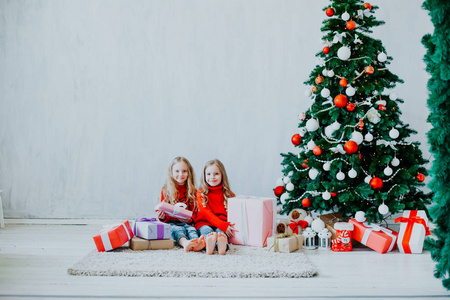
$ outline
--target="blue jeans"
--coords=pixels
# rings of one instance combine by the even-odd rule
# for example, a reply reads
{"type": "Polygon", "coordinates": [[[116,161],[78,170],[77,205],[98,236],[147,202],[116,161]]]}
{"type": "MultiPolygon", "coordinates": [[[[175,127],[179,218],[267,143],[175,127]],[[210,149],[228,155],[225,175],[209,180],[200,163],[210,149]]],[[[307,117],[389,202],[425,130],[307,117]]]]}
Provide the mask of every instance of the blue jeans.
{"type": "Polygon", "coordinates": [[[170,225],[171,236],[177,244],[181,246],[178,241],[183,237],[187,239],[188,240],[194,239],[199,237],[197,230],[192,226],[184,223],[178,222],[176,223],[169,223],[170,225]]]}
{"type": "MultiPolygon", "coordinates": [[[[218,228],[209,226],[207,225],[202,225],[204,226],[200,227],[198,231],[200,235],[204,235],[205,237],[206,238],[208,234],[212,232],[216,232],[218,233],[220,232],[225,234],[226,235],[223,231],[218,228]]],[[[227,239],[227,250],[226,248],[227,252],[229,249],[228,240],[228,236],[227,239]]],[[[217,247],[217,241],[216,243],[216,249],[217,247]]]]}

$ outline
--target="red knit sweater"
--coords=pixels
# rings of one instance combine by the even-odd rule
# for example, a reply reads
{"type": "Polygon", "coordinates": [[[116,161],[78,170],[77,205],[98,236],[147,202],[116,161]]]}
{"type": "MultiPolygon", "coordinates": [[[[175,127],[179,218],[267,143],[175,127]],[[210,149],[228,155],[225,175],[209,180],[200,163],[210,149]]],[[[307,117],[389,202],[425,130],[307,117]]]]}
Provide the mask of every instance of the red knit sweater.
{"type": "MultiPolygon", "coordinates": [[[[187,205],[186,209],[192,211],[193,213],[192,217],[187,224],[191,224],[196,218],[197,212],[197,208],[195,207],[195,203],[192,202],[188,203],[186,193],[186,185],[177,185],[178,196],[179,200],[172,204],[181,203],[183,203],[187,205]]],[[[166,214],[166,218],[162,220],[159,220],[166,223],[172,221],[176,222],[180,219],[173,217],[172,217],[166,214]]],[[[161,202],[163,202],[165,198],[165,191],[164,187],[161,191],[161,202]]]]}
{"type": "Polygon", "coordinates": [[[227,222],[227,211],[225,208],[224,204],[223,185],[213,187],[209,187],[209,191],[207,195],[208,201],[206,208],[203,205],[203,195],[201,194],[202,190],[201,187],[197,192],[197,204],[198,210],[197,219],[195,219],[195,228],[198,229],[204,225],[208,225],[214,227],[216,227],[225,232],[231,222],[227,222]]]}

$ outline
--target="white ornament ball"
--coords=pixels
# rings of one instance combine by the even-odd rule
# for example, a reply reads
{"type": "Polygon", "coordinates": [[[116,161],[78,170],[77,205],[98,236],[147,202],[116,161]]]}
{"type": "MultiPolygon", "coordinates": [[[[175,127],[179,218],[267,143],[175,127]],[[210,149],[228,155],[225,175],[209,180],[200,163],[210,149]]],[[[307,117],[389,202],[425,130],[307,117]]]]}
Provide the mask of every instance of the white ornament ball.
{"type": "Polygon", "coordinates": [[[279,178],[278,178],[276,182],[276,186],[284,186],[285,185],[282,177],[281,177],[279,178]]]}
{"type": "Polygon", "coordinates": [[[391,176],[393,173],[393,171],[389,166],[384,169],[384,174],[387,176],[391,176]]]}
{"type": "Polygon", "coordinates": [[[399,97],[398,96],[396,93],[392,93],[389,95],[389,99],[391,100],[395,100],[399,97]]]}
{"type": "Polygon", "coordinates": [[[383,62],[385,62],[387,59],[387,55],[385,53],[381,52],[382,53],[379,53],[377,57],[378,59],[378,61],[383,62]]]}
{"type": "Polygon", "coordinates": [[[336,174],[336,178],[341,181],[345,179],[345,174],[341,171],[340,171],[336,174]]]}
{"type": "Polygon", "coordinates": [[[358,145],[362,143],[363,139],[364,139],[362,134],[360,132],[354,131],[351,136],[351,140],[352,140],[358,144],[358,145]]]}
{"type": "Polygon", "coordinates": [[[307,147],[309,150],[313,150],[316,146],[317,145],[313,142],[315,141],[310,140],[312,141],[310,141],[307,143],[307,147]]]}
{"type": "Polygon", "coordinates": [[[353,169],[353,168],[348,172],[348,176],[351,178],[356,178],[357,174],[356,170],[353,169]]]}
{"type": "Polygon", "coordinates": [[[393,139],[395,139],[399,137],[399,131],[396,129],[394,128],[389,131],[389,136],[393,139]]]}
{"type": "Polygon", "coordinates": [[[332,129],[336,130],[340,129],[341,125],[341,124],[336,121],[330,125],[332,129]]]}
{"type": "Polygon", "coordinates": [[[317,130],[319,128],[319,124],[317,120],[315,119],[309,119],[306,123],[306,127],[308,131],[312,132],[317,130]]]}
{"type": "Polygon", "coordinates": [[[333,70],[332,70],[328,71],[327,77],[328,76],[329,77],[333,77],[335,74],[333,70]]]}
{"type": "Polygon", "coordinates": [[[379,206],[378,211],[380,214],[384,215],[388,213],[389,211],[389,207],[383,203],[383,204],[379,206]]]}
{"type": "Polygon", "coordinates": [[[345,12],[344,12],[341,17],[343,19],[341,20],[347,21],[351,18],[350,17],[349,13],[345,12]]]}
{"type": "Polygon", "coordinates": [[[324,163],[323,168],[323,170],[328,171],[330,170],[331,164],[329,162],[325,162],[327,163],[324,163]]]}
{"type": "Polygon", "coordinates": [[[324,88],[321,92],[321,96],[325,98],[329,97],[330,95],[330,90],[326,88],[324,88]]]}
{"type": "Polygon", "coordinates": [[[286,200],[289,198],[289,194],[286,192],[287,193],[283,193],[280,198],[281,203],[284,204],[285,204],[286,200]]]}
{"type": "Polygon", "coordinates": [[[349,59],[351,55],[351,51],[350,48],[346,47],[347,46],[342,46],[338,51],[337,53],[338,57],[342,60],[347,60],[349,59]]]}
{"type": "Polygon", "coordinates": [[[365,183],[369,184],[372,178],[370,175],[368,176],[366,176],[364,180],[365,182],[365,183]]]}
{"type": "Polygon", "coordinates": [[[328,74],[328,70],[327,69],[323,69],[322,71],[322,75],[325,76],[329,75],[328,74]]]}
{"type": "Polygon", "coordinates": [[[367,133],[364,138],[367,142],[371,142],[373,139],[374,138],[372,134],[371,133],[367,133]]]}
{"type": "Polygon", "coordinates": [[[308,173],[309,176],[311,180],[313,180],[318,176],[319,172],[317,169],[313,168],[311,168],[308,173]]]}
{"type": "Polygon", "coordinates": [[[313,218],[309,215],[308,215],[304,218],[304,222],[305,221],[309,224],[307,225],[311,225],[313,221],[313,218]]]}
{"type": "Polygon", "coordinates": [[[395,167],[398,166],[399,166],[400,162],[400,160],[398,158],[394,157],[391,162],[391,165],[395,167]]]}
{"type": "Polygon", "coordinates": [[[322,193],[322,198],[325,200],[329,200],[331,198],[331,194],[327,191],[326,191],[322,193]]]}
{"type": "Polygon", "coordinates": [[[312,91],[310,89],[306,89],[304,93],[304,94],[306,97],[310,97],[312,95],[312,91]]]}
{"type": "Polygon", "coordinates": [[[325,128],[324,132],[325,134],[328,138],[332,138],[332,134],[333,134],[335,130],[333,129],[331,125],[330,125],[326,127],[325,128]]]}
{"type": "Polygon", "coordinates": [[[322,231],[323,228],[325,228],[325,223],[320,218],[316,218],[316,219],[312,221],[311,227],[314,231],[318,233],[322,231]]]}
{"type": "Polygon", "coordinates": [[[287,176],[283,178],[283,182],[286,184],[290,183],[291,181],[291,179],[287,176]]]}
{"type": "Polygon", "coordinates": [[[356,92],[355,88],[354,88],[350,86],[348,87],[347,87],[345,92],[347,96],[354,96],[356,92]]]}
{"type": "Polygon", "coordinates": [[[294,184],[293,186],[292,182],[288,183],[286,186],[286,190],[289,191],[293,191],[294,189],[294,184]]]}
{"type": "Polygon", "coordinates": [[[355,217],[356,221],[361,222],[361,223],[365,221],[366,220],[365,213],[364,211],[358,211],[357,213],[356,211],[355,217]]]}

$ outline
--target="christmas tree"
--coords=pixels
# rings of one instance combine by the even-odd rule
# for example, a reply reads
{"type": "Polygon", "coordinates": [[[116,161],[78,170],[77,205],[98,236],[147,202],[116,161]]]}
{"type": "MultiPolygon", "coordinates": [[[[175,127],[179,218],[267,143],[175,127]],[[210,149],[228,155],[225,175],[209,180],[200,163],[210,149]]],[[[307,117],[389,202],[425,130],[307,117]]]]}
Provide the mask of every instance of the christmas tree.
{"type": "Polygon", "coordinates": [[[427,239],[425,245],[431,253],[433,260],[437,261],[435,276],[443,279],[443,285],[450,290],[450,224],[449,220],[450,212],[450,196],[448,186],[450,179],[450,130],[448,121],[450,117],[450,105],[448,100],[450,96],[450,64],[448,59],[450,52],[448,46],[450,39],[448,34],[450,27],[447,17],[450,13],[450,3],[446,0],[428,0],[424,2],[424,8],[430,11],[431,20],[435,26],[433,35],[427,34],[422,41],[428,50],[424,60],[427,64],[427,70],[431,75],[428,85],[430,92],[428,103],[430,110],[428,121],[434,126],[428,133],[429,142],[435,159],[431,170],[432,180],[429,186],[435,194],[433,200],[434,204],[430,209],[430,213],[436,224],[436,229],[432,231],[437,239],[427,239]]]}
{"type": "Polygon", "coordinates": [[[292,135],[292,142],[298,150],[298,154],[292,153],[282,154],[283,177],[278,180],[274,191],[282,208],[282,213],[287,213],[296,208],[304,208],[320,212],[327,211],[337,211],[348,216],[354,215],[357,211],[363,211],[370,222],[379,222],[392,213],[396,213],[404,209],[426,210],[426,205],[430,203],[431,196],[420,189],[427,174],[424,164],[428,162],[423,158],[418,142],[407,142],[407,138],[416,133],[409,125],[402,122],[400,118],[401,113],[398,104],[403,102],[393,90],[402,80],[390,71],[388,66],[392,58],[387,55],[381,41],[370,37],[371,28],[385,23],[375,18],[374,13],[378,7],[356,0],[333,0],[330,6],[324,8],[325,18],[321,31],[325,33],[323,38],[325,47],[317,53],[318,63],[304,83],[310,87],[304,94],[311,100],[310,108],[300,117],[299,133],[292,135]]]}

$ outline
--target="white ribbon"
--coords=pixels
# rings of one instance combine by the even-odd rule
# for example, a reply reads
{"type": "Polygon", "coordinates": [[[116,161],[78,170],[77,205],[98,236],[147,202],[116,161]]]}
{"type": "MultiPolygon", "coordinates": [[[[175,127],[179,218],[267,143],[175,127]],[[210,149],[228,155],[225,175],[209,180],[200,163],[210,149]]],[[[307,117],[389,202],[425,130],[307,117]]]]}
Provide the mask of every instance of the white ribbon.
{"type": "Polygon", "coordinates": [[[341,144],[340,144],[335,147],[330,148],[330,150],[336,153],[338,152],[342,154],[346,154],[346,153],[341,144]]]}
{"type": "Polygon", "coordinates": [[[248,243],[248,236],[247,219],[246,208],[245,201],[246,203],[246,198],[242,198],[240,199],[241,209],[240,223],[241,225],[239,231],[241,235],[242,239],[242,243],[243,245],[247,245],[248,243]]]}
{"type": "Polygon", "coordinates": [[[390,252],[393,248],[396,242],[396,237],[393,233],[392,235],[392,230],[389,229],[381,226],[377,224],[368,224],[366,221],[362,224],[366,227],[367,227],[362,238],[361,243],[365,245],[366,245],[371,232],[374,231],[381,231],[383,232],[392,238],[392,240],[389,248],[387,252],[390,252]]]}
{"type": "Polygon", "coordinates": [[[187,207],[188,206],[184,203],[177,203],[174,205],[173,216],[174,216],[178,215],[181,211],[181,209],[186,209],[187,207]]]}
{"type": "Polygon", "coordinates": [[[120,224],[116,224],[104,225],[103,228],[104,228],[102,233],[100,235],[105,251],[108,251],[113,249],[113,247],[109,238],[109,234],[108,236],[109,231],[110,231],[115,228],[121,226],[123,227],[128,237],[128,240],[132,238],[131,237],[126,226],[125,227],[125,223],[118,223],[120,224]]]}
{"type": "Polygon", "coordinates": [[[340,43],[342,42],[342,38],[345,37],[346,33],[344,32],[340,33],[338,33],[335,35],[333,40],[332,43],[335,44],[339,42],[340,43]]]}
{"type": "Polygon", "coordinates": [[[395,141],[378,140],[377,140],[376,145],[384,145],[385,147],[388,146],[392,148],[393,150],[397,150],[399,149],[395,148],[395,145],[397,145],[397,142],[395,141]]]}
{"type": "Polygon", "coordinates": [[[364,14],[362,10],[358,10],[357,13],[358,17],[361,19],[365,18],[364,17],[364,14]]]}

